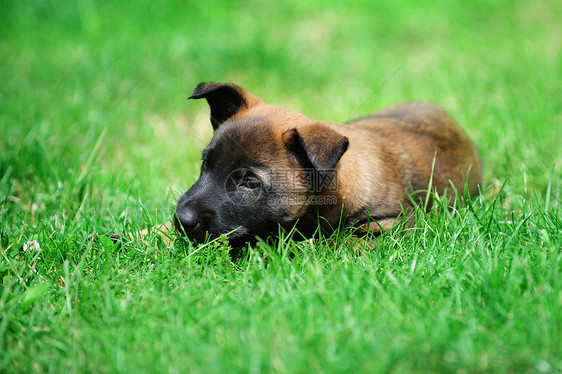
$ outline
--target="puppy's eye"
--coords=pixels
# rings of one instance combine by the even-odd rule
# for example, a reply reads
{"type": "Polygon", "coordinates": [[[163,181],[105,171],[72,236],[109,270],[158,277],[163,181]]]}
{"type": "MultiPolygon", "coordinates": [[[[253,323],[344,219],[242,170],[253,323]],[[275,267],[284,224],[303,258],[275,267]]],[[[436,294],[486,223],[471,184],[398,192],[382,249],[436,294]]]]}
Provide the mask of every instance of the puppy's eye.
{"type": "Polygon", "coordinates": [[[226,185],[227,189],[234,191],[255,191],[262,188],[262,184],[261,180],[257,176],[257,175],[248,169],[237,169],[230,174],[227,178],[226,185]]]}
{"type": "Polygon", "coordinates": [[[252,175],[245,175],[240,182],[239,186],[243,188],[250,189],[256,189],[261,187],[261,182],[256,176],[252,175]]]}

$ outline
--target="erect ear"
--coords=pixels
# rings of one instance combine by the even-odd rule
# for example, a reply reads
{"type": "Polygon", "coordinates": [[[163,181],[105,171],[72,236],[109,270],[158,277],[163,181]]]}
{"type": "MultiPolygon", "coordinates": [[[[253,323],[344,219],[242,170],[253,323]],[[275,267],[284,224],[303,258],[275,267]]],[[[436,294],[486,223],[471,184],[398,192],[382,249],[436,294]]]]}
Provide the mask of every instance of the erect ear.
{"type": "Polygon", "coordinates": [[[210,106],[211,112],[211,121],[214,131],[224,122],[240,111],[249,108],[263,101],[260,98],[248,92],[242,88],[234,84],[229,83],[225,84],[212,82],[203,82],[198,85],[188,99],[196,99],[205,98],[210,106]]]}
{"type": "Polygon", "coordinates": [[[321,124],[313,124],[294,129],[287,130],[283,135],[283,141],[290,151],[305,168],[311,167],[320,172],[324,171],[333,170],[340,159],[347,149],[349,144],[348,138],[329,127],[321,124]]]}

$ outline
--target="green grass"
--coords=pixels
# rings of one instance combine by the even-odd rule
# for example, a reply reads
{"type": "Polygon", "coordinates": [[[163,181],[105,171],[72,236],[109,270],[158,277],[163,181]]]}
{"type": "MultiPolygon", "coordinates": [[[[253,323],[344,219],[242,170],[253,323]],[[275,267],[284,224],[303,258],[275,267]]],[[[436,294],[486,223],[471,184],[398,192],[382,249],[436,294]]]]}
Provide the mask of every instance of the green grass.
{"type": "Polygon", "coordinates": [[[562,253],[562,212],[560,202],[562,150],[562,29],[556,16],[562,13],[562,3],[554,1],[330,1],[138,1],[131,4],[89,0],[0,2],[0,303],[0,372],[215,372],[219,373],[402,372],[562,372],[562,253]],[[272,102],[299,110],[313,118],[342,122],[396,102],[415,100],[440,103],[461,123],[480,148],[484,164],[485,194],[451,211],[437,207],[428,215],[418,214],[414,230],[395,229],[378,238],[355,239],[348,233],[313,243],[288,241],[258,245],[241,258],[232,259],[224,242],[199,249],[180,240],[170,247],[153,237],[149,243],[133,243],[120,251],[111,245],[86,240],[94,232],[134,231],[168,220],[177,197],[197,179],[201,151],[212,134],[205,102],[185,102],[195,84],[207,80],[236,82],[272,102]],[[35,240],[42,250],[22,247],[35,240]]]}

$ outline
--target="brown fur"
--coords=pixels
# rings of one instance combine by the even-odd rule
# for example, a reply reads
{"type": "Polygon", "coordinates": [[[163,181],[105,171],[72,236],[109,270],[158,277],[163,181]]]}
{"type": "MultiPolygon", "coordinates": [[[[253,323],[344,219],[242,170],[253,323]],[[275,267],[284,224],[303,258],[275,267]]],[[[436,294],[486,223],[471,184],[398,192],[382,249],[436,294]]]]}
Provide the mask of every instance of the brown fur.
{"type": "MultiPolygon", "coordinates": [[[[355,120],[345,125],[310,120],[301,114],[278,106],[266,104],[240,88],[241,94],[249,98],[250,106],[236,114],[234,118],[263,117],[267,123],[259,123],[272,131],[264,136],[273,136],[269,140],[280,145],[283,141],[283,134],[292,129],[311,132],[312,136],[321,137],[328,128],[349,139],[349,146],[337,165],[339,187],[337,197],[344,202],[343,215],[353,217],[370,206],[370,217],[384,219],[383,229],[388,229],[393,225],[403,206],[410,206],[410,201],[407,195],[411,185],[414,191],[427,191],[433,167],[433,188],[441,195],[454,184],[461,194],[467,175],[470,196],[476,195],[481,181],[481,164],[477,149],[462,130],[442,108],[428,103],[413,103],[397,105],[383,110],[371,116],[355,120]]],[[[258,147],[262,142],[254,138],[247,144],[262,162],[273,168],[296,167],[295,163],[286,163],[292,158],[287,154],[269,154],[265,151],[274,147],[258,147]]],[[[330,222],[336,223],[342,212],[341,205],[322,210],[322,215],[330,222]]],[[[323,139],[318,144],[318,152],[330,140],[323,139]]],[[[378,230],[378,225],[374,224],[371,229],[378,230]]]]}
{"type": "Polygon", "coordinates": [[[477,149],[462,130],[444,110],[432,104],[412,103],[393,106],[368,117],[358,119],[344,125],[312,120],[297,112],[278,106],[264,103],[260,98],[233,84],[201,83],[190,98],[206,98],[211,108],[211,121],[216,133],[208,149],[210,161],[220,170],[227,169],[241,160],[251,160],[256,165],[254,171],[264,182],[275,182],[276,188],[285,196],[295,197],[290,201],[304,201],[313,193],[304,186],[304,169],[310,163],[322,168],[335,164],[338,185],[334,191],[322,191],[321,195],[335,197],[338,204],[313,206],[300,203],[287,204],[280,209],[277,218],[280,224],[290,223],[314,211],[324,218],[329,225],[336,228],[343,216],[345,225],[357,225],[373,231],[386,230],[393,226],[403,210],[411,206],[410,193],[414,196],[424,196],[432,177],[432,188],[441,194],[453,184],[462,196],[466,181],[470,197],[476,195],[481,181],[481,163],[477,149]],[[295,170],[293,177],[271,175],[270,170],[295,170]]]}

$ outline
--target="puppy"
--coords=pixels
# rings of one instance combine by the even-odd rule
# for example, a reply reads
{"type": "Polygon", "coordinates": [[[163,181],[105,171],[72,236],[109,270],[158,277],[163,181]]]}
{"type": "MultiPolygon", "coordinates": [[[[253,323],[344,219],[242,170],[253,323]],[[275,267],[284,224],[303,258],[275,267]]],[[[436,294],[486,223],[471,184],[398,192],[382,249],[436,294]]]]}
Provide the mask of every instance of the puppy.
{"type": "Polygon", "coordinates": [[[470,196],[476,195],[481,181],[481,162],[477,149],[462,130],[444,110],[431,104],[411,103],[394,106],[367,117],[356,119],[344,125],[314,120],[289,109],[264,103],[262,99],[236,85],[206,82],[196,87],[190,99],[206,99],[209,105],[214,136],[205,150],[199,179],[178,201],[174,222],[175,228],[192,240],[200,243],[226,233],[231,245],[235,246],[254,241],[256,237],[265,238],[278,235],[280,228],[297,232],[302,238],[309,238],[320,232],[327,234],[338,227],[357,226],[359,234],[368,231],[377,233],[391,228],[416,201],[425,196],[429,186],[440,194],[453,185],[470,196]]]}

